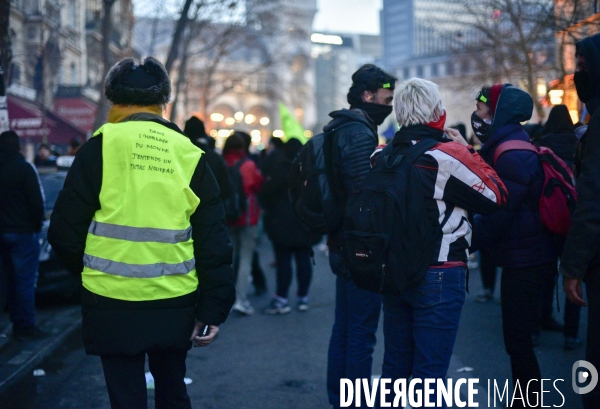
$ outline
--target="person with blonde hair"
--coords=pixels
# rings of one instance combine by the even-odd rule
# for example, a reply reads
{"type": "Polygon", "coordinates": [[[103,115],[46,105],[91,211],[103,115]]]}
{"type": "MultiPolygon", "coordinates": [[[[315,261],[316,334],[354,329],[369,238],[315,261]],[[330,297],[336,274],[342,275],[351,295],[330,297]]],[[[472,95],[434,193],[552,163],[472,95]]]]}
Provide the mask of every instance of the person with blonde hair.
{"type": "MultiPolygon", "coordinates": [[[[469,212],[491,213],[505,205],[507,200],[506,189],[496,174],[456,130],[445,128],[446,112],[443,106],[437,85],[424,79],[414,78],[403,82],[396,88],[393,101],[396,118],[401,127],[392,140],[394,156],[407,153],[413,146],[425,140],[433,139],[437,143],[413,162],[419,178],[429,221],[439,232],[436,245],[429,266],[422,281],[410,287],[399,295],[383,295],[385,349],[382,378],[401,379],[419,379],[432,378],[444,380],[449,366],[466,292],[466,266],[471,238],[471,226],[469,222],[469,212]]],[[[372,162],[376,163],[380,158],[381,146],[373,154],[372,162]]],[[[427,397],[429,402],[437,404],[437,395],[427,397]]]]}

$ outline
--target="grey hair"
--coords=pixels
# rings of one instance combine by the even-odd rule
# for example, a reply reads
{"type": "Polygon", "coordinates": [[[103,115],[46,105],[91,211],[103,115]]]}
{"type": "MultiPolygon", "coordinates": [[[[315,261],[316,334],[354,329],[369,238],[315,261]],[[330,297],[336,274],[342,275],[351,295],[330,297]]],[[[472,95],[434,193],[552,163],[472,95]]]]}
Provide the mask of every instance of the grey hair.
{"type": "Polygon", "coordinates": [[[396,88],[393,101],[396,118],[400,126],[405,126],[423,124],[438,121],[441,116],[444,112],[439,91],[437,84],[427,80],[419,78],[412,78],[403,82],[396,88]]]}

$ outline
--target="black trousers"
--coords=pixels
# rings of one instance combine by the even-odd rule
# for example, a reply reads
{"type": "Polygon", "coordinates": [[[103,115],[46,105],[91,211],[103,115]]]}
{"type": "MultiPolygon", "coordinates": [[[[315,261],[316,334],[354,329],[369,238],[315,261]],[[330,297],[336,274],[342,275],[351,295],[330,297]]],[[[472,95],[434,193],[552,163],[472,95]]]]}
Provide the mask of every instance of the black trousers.
{"type": "MultiPolygon", "coordinates": [[[[595,366],[596,369],[600,371],[600,265],[596,265],[589,267],[585,277],[586,291],[588,306],[588,328],[586,344],[586,360],[595,366]]],[[[597,385],[592,392],[582,395],[584,409],[595,409],[600,408],[600,385],[597,385]]]]}
{"type": "MultiPolygon", "coordinates": [[[[555,274],[557,264],[553,262],[539,266],[520,268],[504,267],[501,279],[501,295],[503,334],[506,351],[510,357],[513,387],[518,380],[522,390],[526,389],[528,382],[533,379],[539,380],[532,385],[540,386],[541,372],[534,350],[531,334],[533,328],[539,327],[541,319],[541,309],[542,295],[544,284],[547,280],[547,276],[555,274]]],[[[529,387],[530,399],[531,404],[537,401],[534,392],[541,392],[529,387]]]]}
{"type": "MultiPolygon", "coordinates": [[[[102,356],[101,359],[106,383],[112,409],[147,409],[147,390],[145,376],[145,353],[132,356],[102,356]]],[[[191,404],[184,381],[186,366],[185,362],[187,351],[183,350],[162,350],[148,352],[149,368],[155,383],[155,409],[191,409],[191,404]]]]}
{"type": "MultiPolygon", "coordinates": [[[[575,338],[578,336],[581,311],[581,307],[569,301],[565,295],[564,308],[564,333],[565,337],[571,337],[575,338]]],[[[552,317],[553,309],[553,304],[556,292],[556,274],[548,275],[544,284],[542,299],[542,321],[548,320],[552,317]]],[[[562,280],[560,280],[558,285],[562,285],[562,280]]]]}
{"type": "Polygon", "coordinates": [[[292,256],[295,256],[296,266],[296,273],[298,284],[298,296],[303,297],[307,296],[311,281],[312,275],[312,268],[310,260],[311,254],[311,247],[299,248],[290,248],[278,245],[274,245],[277,264],[277,296],[284,298],[288,298],[288,293],[292,280],[292,256]]]}
{"type": "Polygon", "coordinates": [[[494,293],[496,278],[496,271],[497,267],[490,257],[485,254],[485,253],[481,251],[479,252],[480,260],[480,270],[482,282],[484,289],[490,290],[492,294],[494,293]]]}

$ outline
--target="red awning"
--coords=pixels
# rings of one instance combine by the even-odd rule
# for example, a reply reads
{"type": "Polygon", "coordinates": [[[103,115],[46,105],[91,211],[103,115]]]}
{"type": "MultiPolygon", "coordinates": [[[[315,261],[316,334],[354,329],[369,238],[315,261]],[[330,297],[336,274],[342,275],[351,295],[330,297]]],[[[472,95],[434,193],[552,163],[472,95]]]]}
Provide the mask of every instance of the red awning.
{"type": "Polygon", "coordinates": [[[54,103],[54,108],[53,112],[61,118],[83,132],[92,132],[97,110],[97,105],[90,101],[82,97],[72,97],[68,98],[55,98],[54,103]]]}
{"type": "Polygon", "coordinates": [[[33,102],[13,95],[8,95],[7,100],[10,129],[13,130],[24,140],[36,143],[42,142],[45,134],[47,138],[48,143],[59,144],[68,144],[71,139],[78,138],[84,142],[87,135],[49,111],[46,110],[44,118],[39,106],[33,102]]]}

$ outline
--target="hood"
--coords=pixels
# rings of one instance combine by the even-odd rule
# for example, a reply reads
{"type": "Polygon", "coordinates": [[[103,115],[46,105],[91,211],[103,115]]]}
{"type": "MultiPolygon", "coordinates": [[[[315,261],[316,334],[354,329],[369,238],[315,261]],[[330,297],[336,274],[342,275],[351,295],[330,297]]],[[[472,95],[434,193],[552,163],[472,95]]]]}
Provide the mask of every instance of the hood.
{"type": "Polygon", "coordinates": [[[412,141],[418,141],[430,138],[442,143],[453,141],[445,136],[443,131],[421,124],[417,124],[419,125],[404,126],[399,130],[396,133],[392,142],[395,145],[402,145],[407,144],[412,145],[412,141]]]}
{"type": "Polygon", "coordinates": [[[600,33],[576,42],[576,55],[582,55],[585,59],[590,78],[591,85],[595,91],[595,96],[600,96],[600,43],[600,33]]]}
{"type": "Polygon", "coordinates": [[[551,109],[547,122],[544,126],[542,133],[542,136],[553,133],[570,132],[572,133],[574,130],[574,126],[570,115],[568,109],[565,105],[557,105],[551,109]]]}
{"type": "Polygon", "coordinates": [[[527,92],[515,87],[511,84],[504,84],[500,93],[490,131],[491,135],[494,135],[495,131],[507,124],[518,124],[527,121],[531,118],[533,111],[533,100],[527,92]]]}
{"type": "Polygon", "coordinates": [[[16,151],[2,147],[0,147],[0,167],[1,167],[10,162],[20,160],[24,160],[24,157],[17,151],[16,151]]]}
{"type": "Polygon", "coordinates": [[[343,109],[336,111],[334,111],[329,114],[333,119],[323,128],[324,133],[329,131],[349,122],[359,122],[364,124],[374,131],[374,133],[377,133],[377,127],[369,120],[364,112],[359,109],[356,108],[352,109],[343,109]]]}

